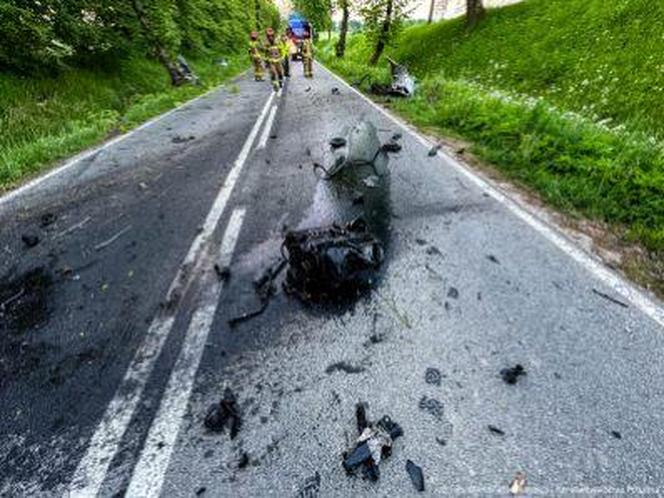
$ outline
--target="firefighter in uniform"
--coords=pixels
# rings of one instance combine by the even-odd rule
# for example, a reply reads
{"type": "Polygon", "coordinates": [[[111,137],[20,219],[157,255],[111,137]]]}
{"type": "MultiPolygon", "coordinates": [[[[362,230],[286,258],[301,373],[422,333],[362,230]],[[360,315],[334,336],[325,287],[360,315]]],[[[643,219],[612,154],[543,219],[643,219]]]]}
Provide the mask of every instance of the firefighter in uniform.
{"type": "Polygon", "coordinates": [[[258,39],[259,35],[256,31],[252,31],[250,35],[249,53],[252,63],[254,69],[255,81],[263,81],[264,75],[263,58],[261,52],[261,47],[260,43],[258,39]]]}
{"type": "Polygon", "coordinates": [[[271,27],[266,30],[266,39],[265,50],[266,62],[269,68],[272,84],[275,91],[278,91],[283,85],[283,74],[282,53],[274,31],[271,27]]]}
{"type": "Polygon", "coordinates": [[[288,35],[284,33],[280,39],[280,46],[282,58],[282,64],[284,73],[284,77],[290,78],[290,65],[291,43],[292,43],[288,35]]]}
{"type": "Polygon", "coordinates": [[[307,78],[313,78],[313,45],[310,32],[307,31],[304,36],[304,39],[302,43],[302,59],[303,63],[304,75],[307,78]]]}

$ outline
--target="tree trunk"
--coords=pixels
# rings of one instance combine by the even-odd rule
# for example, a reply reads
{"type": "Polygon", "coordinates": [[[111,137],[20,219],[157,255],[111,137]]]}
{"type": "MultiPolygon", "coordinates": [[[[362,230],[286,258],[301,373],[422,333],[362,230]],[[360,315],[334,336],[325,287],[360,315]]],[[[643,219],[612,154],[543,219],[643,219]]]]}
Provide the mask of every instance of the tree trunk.
{"type": "Polygon", "coordinates": [[[434,12],[435,8],[436,0],[431,0],[430,8],[429,13],[428,20],[428,24],[430,24],[433,22],[434,12]]]}
{"type": "Polygon", "coordinates": [[[477,23],[484,15],[485,11],[484,9],[482,0],[466,0],[466,22],[469,27],[474,27],[477,23]]]}
{"type": "Polygon", "coordinates": [[[162,64],[169,74],[173,86],[178,86],[185,82],[186,78],[184,73],[170,55],[157,36],[153,34],[149,21],[142,6],[138,0],[131,0],[132,7],[142,29],[144,35],[146,39],[151,46],[154,53],[158,61],[162,64]]]}
{"type": "Polygon", "coordinates": [[[393,7],[393,0],[387,0],[385,18],[378,39],[377,44],[370,60],[370,65],[376,65],[384,50],[386,45],[391,27],[393,7]]]}
{"type": "Polygon", "coordinates": [[[342,0],[342,18],[340,28],[340,32],[339,39],[336,45],[336,56],[339,58],[343,58],[345,54],[347,33],[348,32],[349,14],[349,0],[342,0]]]}

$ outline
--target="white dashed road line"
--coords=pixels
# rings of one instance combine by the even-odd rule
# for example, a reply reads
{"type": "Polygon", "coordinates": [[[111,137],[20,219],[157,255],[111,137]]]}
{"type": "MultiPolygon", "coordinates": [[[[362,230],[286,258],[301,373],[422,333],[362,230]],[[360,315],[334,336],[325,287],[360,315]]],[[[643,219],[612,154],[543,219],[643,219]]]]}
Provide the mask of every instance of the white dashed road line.
{"type": "MultiPolygon", "coordinates": [[[[172,372],[158,411],[151,427],[125,496],[129,498],[156,498],[160,494],[164,479],[193,387],[195,379],[216,312],[223,285],[216,275],[212,275],[204,285],[205,289],[199,305],[192,318],[186,334],[186,339],[172,372]]],[[[214,260],[219,262],[222,267],[230,265],[235,246],[241,229],[245,214],[245,209],[238,209],[233,212],[225,232],[219,255],[215,255],[214,260]]]]}
{"type": "MultiPolygon", "coordinates": [[[[120,386],[110,403],[90,442],[87,450],[75,472],[67,496],[79,498],[91,498],[97,495],[106,477],[110,463],[118,450],[122,439],[139,403],[150,375],[160,355],[164,344],[172,329],[177,312],[177,308],[167,315],[161,314],[155,317],[134,357],[120,386]]],[[[178,293],[183,293],[197,275],[195,264],[200,258],[204,245],[209,242],[224,212],[234,187],[237,182],[261,127],[276,95],[271,93],[224,182],[218,193],[201,231],[194,240],[168,292],[167,302],[172,302],[178,293]]]]}

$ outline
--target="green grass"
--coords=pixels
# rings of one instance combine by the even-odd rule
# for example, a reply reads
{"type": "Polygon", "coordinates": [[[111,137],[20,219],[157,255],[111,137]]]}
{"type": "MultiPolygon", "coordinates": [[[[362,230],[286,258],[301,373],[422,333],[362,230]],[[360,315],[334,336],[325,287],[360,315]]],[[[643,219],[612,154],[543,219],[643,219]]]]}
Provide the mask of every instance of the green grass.
{"type": "MultiPolygon", "coordinates": [[[[473,153],[497,168],[505,176],[536,191],[549,204],[572,216],[605,222],[626,246],[635,243],[646,250],[652,286],[664,294],[664,143],[664,98],[658,89],[664,88],[664,32],[649,25],[662,17],[663,4],[638,0],[606,2],[599,0],[527,0],[523,4],[489,12],[486,19],[470,34],[460,20],[407,28],[387,54],[408,65],[420,79],[415,98],[391,101],[390,107],[419,127],[469,141],[473,153]]],[[[372,82],[389,82],[386,63],[367,69],[370,48],[361,34],[350,39],[346,59],[335,59],[332,44],[320,44],[319,57],[350,82],[362,81],[361,90],[368,91],[372,82]]]]}
{"type": "Polygon", "coordinates": [[[147,59],[135,58],[122,61],[119,68],[111,72],[99,70],[71,70],[53,78],[32,78],[0,74],[0,146],[0,190],[8,188],[25,178],[36,174],[56,162],[103,140],[113,133],[123,132],[206,91],[240,72],[246,65],[245,57],[228,59],[228,66],[222,67],[209,60],[190,61],[203,83],[198,86],[189,85],[177,88],[172,87],[166,73],[160,65],[147,59]]]}

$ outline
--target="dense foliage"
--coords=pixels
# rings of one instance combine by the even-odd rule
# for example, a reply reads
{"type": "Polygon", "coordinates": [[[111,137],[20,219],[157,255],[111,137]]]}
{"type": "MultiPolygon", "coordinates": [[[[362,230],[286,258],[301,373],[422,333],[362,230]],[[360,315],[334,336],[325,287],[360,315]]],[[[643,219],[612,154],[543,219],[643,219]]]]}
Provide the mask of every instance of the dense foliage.
{"type": "Polygon", "coordinates": [[[293,9],[303,15],[309,22],[313,24],[316,35],[317,34],[332,28],[332,18],[333,0],[293,0],[293,9]]]}
{"type": "Polygon", "coordinates": [[[278,13],[270,0],[256,0],[249,2],[237,0],[0,0],[0,70],[30,74],[38,72],[52,74],[61,68],[100,65],[112,66],[120,59],[136,53],[143,53],[154,57],[164,65],[180,53],[193,54],[215,52],[230,54],[243,50],[247,32],[258,22],[266,24],[278,24],[278,13]]]}

